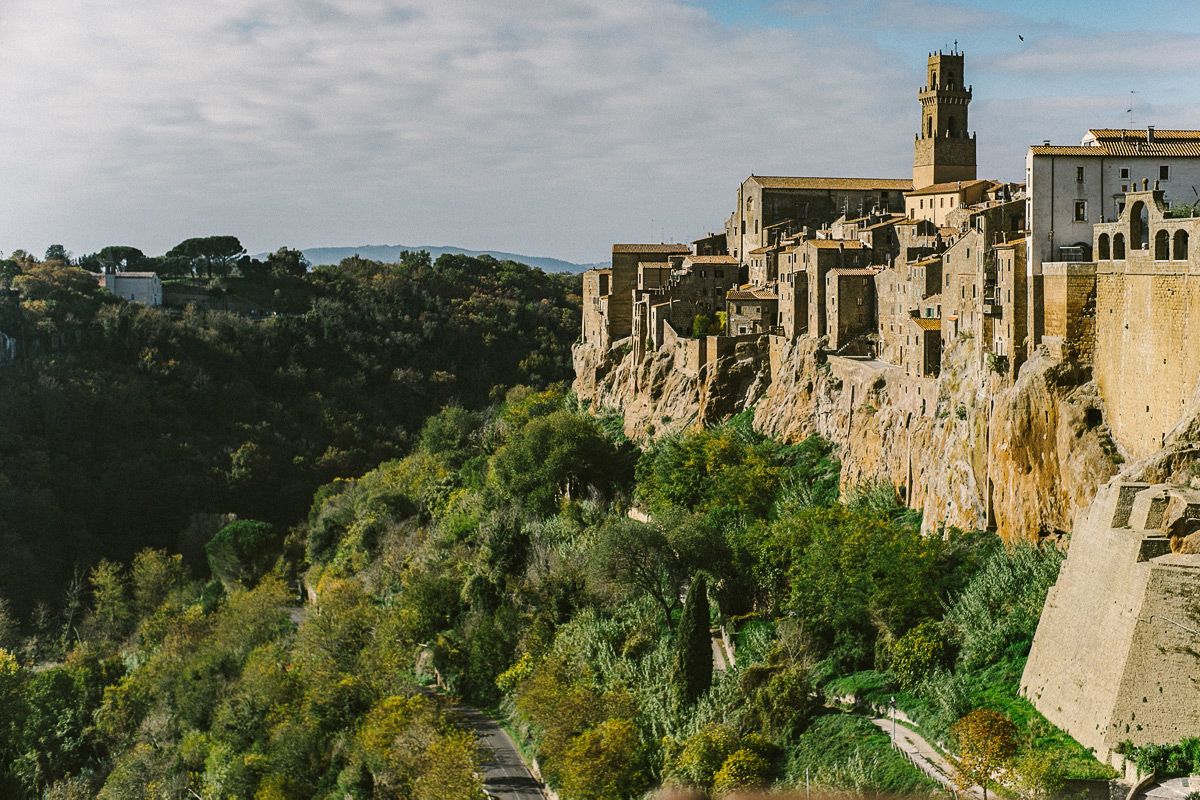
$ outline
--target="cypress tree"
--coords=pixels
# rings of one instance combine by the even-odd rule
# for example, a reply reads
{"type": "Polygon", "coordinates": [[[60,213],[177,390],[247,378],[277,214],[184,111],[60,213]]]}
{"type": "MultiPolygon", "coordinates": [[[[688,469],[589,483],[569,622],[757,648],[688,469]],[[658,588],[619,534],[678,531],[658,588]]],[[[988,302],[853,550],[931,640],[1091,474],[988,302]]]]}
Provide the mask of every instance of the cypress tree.
{"type": "Polygon", "coordinates": [[[698,575],[693,580],[687,593],[677,634],[675,659],[677,690],[681,705],[689,706],[708,690],[712,683],[713,658],[710,629],[709,603],[706,580],[703,575],[698,575]]]}

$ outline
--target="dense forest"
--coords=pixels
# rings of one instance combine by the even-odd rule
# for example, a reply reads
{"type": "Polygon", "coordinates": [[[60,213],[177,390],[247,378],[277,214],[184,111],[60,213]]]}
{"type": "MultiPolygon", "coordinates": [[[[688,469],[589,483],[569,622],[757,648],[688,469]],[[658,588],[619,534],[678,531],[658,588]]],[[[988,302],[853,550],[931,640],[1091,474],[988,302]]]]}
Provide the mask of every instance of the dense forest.
{"type": "Polygon", "coordinates": [[[424,418],[451,401],[475,410],[493,403],[493,390],[520,383],[544,384],[570,376],[570,345],[579,331],[578,279],[486,258],[408,254],[396,265],[350,258],[338,267],[307,270],[298,251],[282,250],[263,263],[248,258],[232,236],[186,241],[163,257],[149,259],[133,248],[111,247],[69,263],[63,248],[53,248],[42,261],[20,252],[0,263],[0,332],[17,340],[17,362],[0,368],[0,560],[0,593],[27,615],[38,601],[60,606],[64,587],[101,556],[126,561],[146,545],[182,552],[193,566],[202,562],[201,548],[220,516],[234,514],[286,526],[303,517],[315,489],[336,477],[354,476],[409,449],[424,418]],[[206,296],[250,298],[257,313],[228,313],[197,307],[153,309],[121,301],[105,292],[86,268],[153,270],[206,296]]]}
{"type": "Polygon", "coordinates": [[[279,312],[252,316],[192,308],[172,312],[131,306],[97,291],[95,276],[55,258],[6,264],[7,304],[0,328],[27,345],[0,392],[8,419],[1,450],[6,602],[0,602],[0,797],[129,800],[193,798],[483,800],[479,753],[455,706],[466,702],[499,718],[563,800],[626,800],[664,786],[715,797],[736,789],[814,787],[865,794],[929,795],[939,788],[898,754],[870,719],[893,703],[925,737],[963,755],[963,773],[986,783],[999,765],[1020,794],[1040,798],[1070,779],[1108,777],[1108,770],[1017,696],[1017,684],[1042,605],[1063,556],[1052,546],[1004,548],[991,534],[947,530],[930,537],[885,483],[840,488],[837,452],[822,439],[783,444],[755,433],[748,414],[639,447],[624,437],[619,419],[583,407],[563,388],[579,311],[572,280],[486,259],[412,256],[395,265],[352,260],[321,270],[196,268],[188,279],[278,298],[279,312]]]}

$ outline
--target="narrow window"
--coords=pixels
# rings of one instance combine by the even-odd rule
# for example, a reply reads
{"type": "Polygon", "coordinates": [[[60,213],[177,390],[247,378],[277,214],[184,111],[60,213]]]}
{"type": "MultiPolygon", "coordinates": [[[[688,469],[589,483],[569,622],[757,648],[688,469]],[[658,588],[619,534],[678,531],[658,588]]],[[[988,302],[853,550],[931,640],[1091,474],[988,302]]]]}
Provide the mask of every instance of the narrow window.
{"type": "Polygon", "coordinates": [[[1074,220],[1077,222],[1083,222],[1087,221],[1087,204],[1086,200],[1076,200],[1074,204],[1074,220]]]}
{"type": "Polygon", "coordinates": [[[1159,168],[1159,180],[1169,180],[1169,165],[1161,165],[1159,168]]]}
{"type": "Polygon", "coordinates": [[[1121,168],[1120,171],[1120,179],[1128,179],[1130,176],[1130,172],[1129,168],[1121,168]]]}
{"type": "Polygon", "coordinates": [[[1076,166],[1076,182],[1082,183],[1084,180],[1084,167],[1080,166],[1076,166]]]}

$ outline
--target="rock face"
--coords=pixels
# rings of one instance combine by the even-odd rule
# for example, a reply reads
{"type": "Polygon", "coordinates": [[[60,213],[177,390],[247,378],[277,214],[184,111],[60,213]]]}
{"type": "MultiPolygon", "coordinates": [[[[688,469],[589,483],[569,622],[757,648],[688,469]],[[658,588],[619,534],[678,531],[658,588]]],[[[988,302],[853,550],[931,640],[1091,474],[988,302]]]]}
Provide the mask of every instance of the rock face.
{"type": "Polygon", "coordinates": [[[619,346],[605,353],[582,345],[575,350],[576,395],[600,408],[621,410],[630,438],[646,439],[678,431],[695,424],[711,424],[753,406],[755,427],[766,434],[794,442],[816,433],[838,444],[844,486],[881,478],[897,486],[908,505],[921,510],[927,531],[946,527],[991,528],[1007,539],[1032,538],[1070,530],[1076,512],[1090,502],[1097,487],[1116,473],[1121,459],[1105,427],[1103,407],[1086,369],[1039,354],[1022,368],[1019,378],[1011,385],[985,367],[967,339],[946,349],[939,378],[905,375],[902,369],[881,362],[824,355],[816,341],[769,336],[691,377],[669,351],[649,354],[640,364],[619,346]]]}

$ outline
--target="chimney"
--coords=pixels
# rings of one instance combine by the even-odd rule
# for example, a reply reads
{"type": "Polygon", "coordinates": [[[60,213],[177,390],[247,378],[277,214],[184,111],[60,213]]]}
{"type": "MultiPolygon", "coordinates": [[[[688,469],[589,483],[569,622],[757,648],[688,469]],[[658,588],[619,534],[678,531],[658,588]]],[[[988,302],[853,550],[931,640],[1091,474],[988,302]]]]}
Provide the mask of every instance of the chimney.
{"type": "Polygon", "coordinates": [[[1044,142],[1044,146],[1050,146],[1051,144],[1051,140],[1049,139],[1045,139],[1044,142]]]}
{"type": "Polygon", "coordinates": [[[1147,142],[1151,144],[1154,140],[1154,136],[1155,130],[1154,126],[1147,126],[1147,142]]]}

